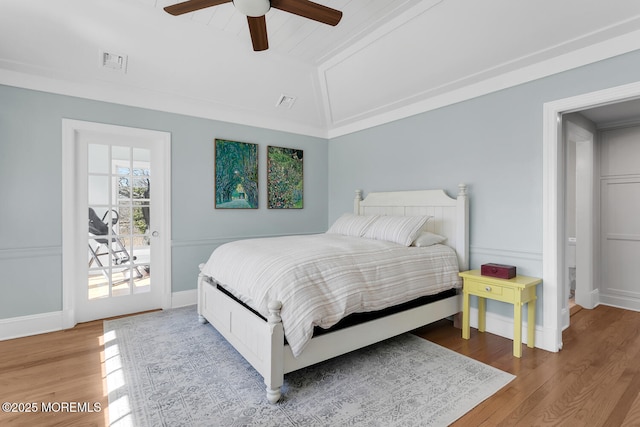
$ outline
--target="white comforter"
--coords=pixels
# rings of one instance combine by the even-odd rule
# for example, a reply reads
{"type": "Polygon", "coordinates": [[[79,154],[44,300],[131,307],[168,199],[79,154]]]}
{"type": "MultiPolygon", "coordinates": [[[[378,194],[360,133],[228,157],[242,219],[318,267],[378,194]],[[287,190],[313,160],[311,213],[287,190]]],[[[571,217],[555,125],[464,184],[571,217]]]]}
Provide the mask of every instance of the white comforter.
{"type": "Polygon", "coordinates": [[[314,326],[329,328],[351,313],[373,311],[399,304],[423,296],[460,286],[457,257],[453,249],[443,245],[424,247],[406,247],[390,242],[332,234],[311,235],[241,240],[222,245],[213,252],[202,271],[223,286],[241,300],[266,317],[268,302],[277,300],[282,302],[281,316],[286,338],[294,355],[299,355],[312,335],[314,326]]]}

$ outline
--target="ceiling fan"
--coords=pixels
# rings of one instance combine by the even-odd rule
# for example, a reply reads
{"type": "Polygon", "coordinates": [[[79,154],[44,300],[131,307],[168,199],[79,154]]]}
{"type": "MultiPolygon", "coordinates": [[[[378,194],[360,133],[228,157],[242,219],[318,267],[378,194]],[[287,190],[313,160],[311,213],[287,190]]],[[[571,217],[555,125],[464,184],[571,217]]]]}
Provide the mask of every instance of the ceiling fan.
{"type": "Polygon", "coordinates": [[[260,51],[268,49],[268,41],[265,15],[272,7],[319,22],[334,26],[338,24],[342,17],[342,12],[307,0],[189,0],[184,2],[165,7],[165,11],[175,16],[222,4],[232,2],[238,11],[247,16],[248,24],[254,51],[260,51]]]}

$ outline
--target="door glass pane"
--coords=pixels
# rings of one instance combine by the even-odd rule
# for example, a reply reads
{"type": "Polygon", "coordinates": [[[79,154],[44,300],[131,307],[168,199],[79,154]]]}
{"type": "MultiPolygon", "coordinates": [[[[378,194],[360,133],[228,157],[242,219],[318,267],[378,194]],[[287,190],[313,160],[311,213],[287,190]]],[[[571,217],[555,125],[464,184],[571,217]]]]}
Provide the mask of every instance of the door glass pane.
{"type": "Polygon", "coordinates": [[[90,270],[89,275],[89,299],[94,299],[108,297],[109,295],[109,277],[107,269],[100,269],[98,270],[90,270]]]}
{"type": "Polygon", "coordinates": [[[150,160],[150,151],[149,149],[139,148],[135,148],[134,146],[133,151],[133,159],[134,163],[143,162],[149,164],[150,160]]]}
{"type": "Polygon", "coordinates": [[[123,163],[127,166],[131,158],[131,147],[125,146],[112,146],[112,159],[114,162],[123,163]]]}
{"type": "Polygon", "coordinates": [[[150,254],[151,249],[149,235],[150,213],[150,150],[121,146],[96,145],[93,147],[89,144],[88,198],[90,207],[89,215],[88,264],[88,299],[118,297],[150,291],[150,254]]]}
{"type": "Polygon", "coordinates": [[[109,147],[108,145],[100,144],[88,144],[88,172],[93,173],[104,174],[109,173],[110,166],[109,161],[109,157],[108,153],[109,147]]]}
{"type": "Polygon", "coordinates": [[[89,205],[107,205],[109,202],[109,176],[93,175],[88,176],[88,184],[89,194],[88,201],[89,205]]]}
{"type": "Polygon", "coordinates": [[[116,189],[115,196],[115,203],[126,204],[130,202],[132,193],[131,188],[131,180],[130,175],[125,175],[123,176],[118,176],[113,178],[114,188],[116,189]]]}
{"type": "MultiPolygon", "coordinates": [[[[135,286],[133,292],[137,294],[141,293],[150,292],[150,265],[148,262],[145,264],[138,265],[137,269],[141,276],[138,280],[135,281],[135,286]]],[[[149,253],[147,250],[147,258],[149,257],[149,253]]]]}

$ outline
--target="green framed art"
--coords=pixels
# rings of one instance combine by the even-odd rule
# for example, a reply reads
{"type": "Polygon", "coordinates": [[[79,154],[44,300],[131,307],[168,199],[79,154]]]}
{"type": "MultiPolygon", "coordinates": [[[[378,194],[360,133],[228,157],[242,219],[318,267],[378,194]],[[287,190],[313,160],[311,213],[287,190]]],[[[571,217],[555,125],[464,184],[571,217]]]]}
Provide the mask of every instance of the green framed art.
{"type": "Polygon", "coordinates": [[[303,150],[271,146],[267,146],[267,207],[270,209],[299,209],[303,208],[303,190],[304,178],[303,171],[303,150]]]}
{"type": "Polygon", "coordinates": [[[215,139],[215,209],[258,209],[258,145],[254,144],[220,139],[215,139]]]}

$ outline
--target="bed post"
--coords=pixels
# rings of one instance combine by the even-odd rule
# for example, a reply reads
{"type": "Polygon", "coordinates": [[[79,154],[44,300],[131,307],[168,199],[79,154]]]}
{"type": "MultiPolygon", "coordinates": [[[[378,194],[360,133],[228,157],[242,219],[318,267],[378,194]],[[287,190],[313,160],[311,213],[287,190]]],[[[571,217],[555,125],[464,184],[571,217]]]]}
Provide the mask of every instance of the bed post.
{"type": "Polygon", "coordinates": [[[203,300],[203,294],[204,290],[203,287],[204,275],[202,271],[205,264],[201,263],[199,266],[200,272],[197,279],[197,308],[198,320],[200,324],[205,324],[209,321],[205,318],[202,313],[202,309],[204,301],[203,300]]]}
{"type": "Polygon", "coordinates": [[[466,184],[461,183],[458,186],[459,191],[457,197],[457,221],[458,227],[463,227],[463,230],[456,230],[456,249],[459,258],[460,270],[464,271],[469,269],[469,205],[468,201],[467,188],[466,184]]]}
{"type": "Polygon", "coordinates": [[[264,376],[266,387],[267,398],[270,403],[275,403],[281,398],[281,387],[284,381],[284,334],[281,316],[279,315],[283,304],[279,301],[271,301],[268,305],[269,314],[267,320],[267,325],[269,329],[268,339],[270,340],[269,346],[270,350],[267,362],[268,370],[264,376]]]}
{"type": "Polygon", "coordinates": [[[354,214],[356,215],[360,215],[360,203],[362,200],[362,191],[361,189],[357,189],[356,191],[355,189],[354,208],[354,214]]]}

